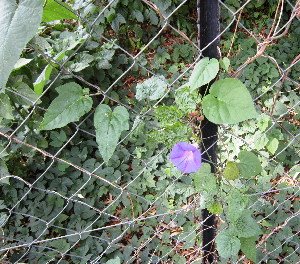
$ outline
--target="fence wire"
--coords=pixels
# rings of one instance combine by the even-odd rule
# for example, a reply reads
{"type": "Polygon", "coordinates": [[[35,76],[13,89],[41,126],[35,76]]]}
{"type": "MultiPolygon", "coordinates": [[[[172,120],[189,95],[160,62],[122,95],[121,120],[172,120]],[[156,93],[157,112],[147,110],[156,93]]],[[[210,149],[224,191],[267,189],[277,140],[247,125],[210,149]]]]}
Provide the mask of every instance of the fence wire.
{"type": "MultiPolygon", "coordinates": [[[[196,36],[187,36],[178,26],[177,16],[192,0],[174,1],[173,9],[163,13],[156,1],[146,0],[137,1],[142,5],[156,14],[160,21],[155,31],[149,33],[149,41],[138,48],[130,50],[118,41],[119,35],[111,30],[108,22],[107,31],[98,25],[119,1],[85,1],[85,10],[101,5],[97,15],[88,16],[79,8],[73,7],[82,27],[82,41],[67,53],[67,59],[59,61],[55,55],[48,53],[33,41],[28,44],[28,50],[39,54],[39,59],[46,63],[59,66],[41,95],[34,99],[9,87],[5,88],[7,92],[26,101],[30,106],[20,114],[20,118],[10,127],[0,127],[1,157],[17,152],[14,164],[19,163],[18,175],[2,175],[1,181],[9,180],[9,184],[2,182],[0,200],[12,199],[13,204],[1,204],[0,263],[202,263],[204,254],[202,242],[203,222],[200,212],[202,200],[201,193],[191,194],[192,183],[184,173],[177,174],[155,173],[153,169],[162,167],[169,150],[162,148],[152,152],[145,158],[146,148],[141,145],[131,146],[129,139],[135,137],[142,125],[156,126],[151,119],[156,108],[187,79],[187,74],[202,57],[203,49],[198,48],[196,36]],[[90,96],[100,98],[99,103],[109,102],[114,106],[123,105],[133,118],[134,124],[127,133],[123,133],[117,147],[119,158],[114,156],[109,166],[103,163],[98,153],[90,157],[87,148],[95,148],[95,133],[91,126],[92,110],[80,121],[69,125],[64,134],[48,132],[47,136],[52,137],[54,148],[31,139],[38,132],[29,130],[37,115],[47,110],[38,104],[63,80],[73,80],[90,89],[90,96]],[[156,63],[154,56],[163,47],[170,47],[178,43],[184,44],[193,52],[192,61],[182,62],[182,71],[167,79],[167,89],[163,97],[154,104],[136,106],[132,98],[121,102],[116,94],[123,88],[132,93],[132,86],[153,76],[160,77],[163,70],[148,66],[156,63]],[[130,63],[119,68],[112,83],[104,85],[105,77],[85,78],[91,73],[75,71],[71,63],[92,39],[93,44],[108,46],[130,63]],[[147,183],[154,190],[160,181],[163,187],[145,194],[147,183]],[[140,80],[133,76],[137,68],[141,74],[140,80]],[[157,44],[162,35],[165,43],[157,44]],[[182,196],[181,202],[170,201],[182,196]],[[117,255],[124,258],[118,262],[117,255]],[[55,138],[62,143],[55,144],[55,138]],[[165,204],[168,197],[169,205],[165,204]]],[[[257,222],[265,227],[256,247],[259,251],[256,263],[297,263],[300,254],[299,243],[299,100],[289,100],[286,95],[293,94],[299,99],[299,67],[300,55],[291,59],[277,58],[276,54],[300,47],[293,43],[288,44],[289,36],[299,25],[300,1],[271,1],[275,8],[270,21],[260,33],[255,29],[257,21],[248,21],[245,9],[252,1],[243,1],[218,1],[221,8],[220,55],[232,58],[232,71],[226,75],[242,80],[251,91],[256,107],[272,124],[260,133],[256,133],[256,120],[246,121],[244,126],[236,125],[220,125],[218,133],[218,171],[224,168],[226,159],[235,157],[240,149],[252,151],[257,154],[264,168],[268,168],[270,175],[265,175],[256,190],[247,196],[255,200],[247,209],[254,209],[257,222]],[[258,149],[257,144],[275,130],[282,132],[279,150],[270,155],[264,148],[258,149]],[[263,70],[258,67],[265,62],[273,65],[274,77],[268,86],[261,86],[259,76],[263,70]],[[241,33],[252,45],[240,48],[235,47],[241,33]],[[246,53],[242,59],[234,59],[238,53],[257,46],[255,54],[246,53]],[[282,166],[279,160],[291,159],[290,166],[282,166]],[[269,95],[269,107],[261,105],[269,95]],[[279,42],[286,38],[285,51],[279,42]],[[292,123],[297,129],[290,129],[286,122],[292,123]],[[268,223],[271,219],[276,220],[277,226],[268,223]],[[286,155],[292,147],[298,151],[286,155]],[[256,69],[258,82],[254,84],[256,69]],[[225,45],[228,52],[224,54],[225,45]],[[237,8],[234,2],[240,3],[237,8]],[[289,89],[283,89],[288,84],[289,89]]],[[[215,225],[216,237],[226,228],[223,216],[219,214],[215,225]]],[[[251,263],[241,251],[237,257],[230,259],[231,263],[251,263]]],[[[222,263],[218,251],[212,246],[215,263],[222,263]]],[[[197,21],[197,9],[190,14],[197,21]]],[[[131,25],[126,28],[133,34],[131,25]]],[[[248,179],[249,187],[254,179],[248,179]]],[[[278,141],[274,135],[274,145],[278,141]]],[[[71,20],[64,23],[75,23],[71,20]]]]}

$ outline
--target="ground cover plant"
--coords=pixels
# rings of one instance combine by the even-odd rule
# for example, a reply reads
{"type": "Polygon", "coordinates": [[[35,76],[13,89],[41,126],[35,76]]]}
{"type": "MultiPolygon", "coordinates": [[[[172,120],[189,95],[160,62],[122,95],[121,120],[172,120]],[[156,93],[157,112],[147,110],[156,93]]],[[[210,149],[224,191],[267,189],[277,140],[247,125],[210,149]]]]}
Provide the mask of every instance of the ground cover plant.
{"type": "Polygon", "coordinates": [[[216,235],[211,246],[214,263],[297,263],[300,253],[299,242],[299,148],[299,92],[300,2],[279,0],[219,1],[221,10],[219,60],[202,56],[203,50],[198,48],[197,1],[177,0],[93,0],[21,0],[17,1],[5,0],[0,8],[6,15],[1,17],[0,76],[0,263],[202,263],[204,257],[202,238],[203,230],[201,212],[204,208],[217,216],[215,225],[216,235]],[[200,127],[205,118],[218,125],[218,159],[216,164],[201,157],[208,150],[202,147],[203,136],[200,127]],[[213,165],[217,173],[210,173],[213,165]]]}

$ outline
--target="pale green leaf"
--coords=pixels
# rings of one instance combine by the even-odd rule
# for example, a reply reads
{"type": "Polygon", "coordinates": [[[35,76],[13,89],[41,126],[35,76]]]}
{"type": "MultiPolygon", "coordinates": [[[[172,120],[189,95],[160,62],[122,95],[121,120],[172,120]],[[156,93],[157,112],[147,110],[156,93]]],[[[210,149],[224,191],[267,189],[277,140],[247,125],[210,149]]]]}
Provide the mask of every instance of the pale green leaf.
{"type": "Polygon", "coordinates": [[[62,85],[56,88],[56,90],[59,94],[51,103],[46,112],[43,120],[40,126],[40,130],[49,130],[62,127],[68,124],[68,123],[77,121],[86,113],[92,108],[92,99],[84,94],[87,92],[81,88],[81,86],[73,82],[62,85]]]}
{"type": "Polygon", "coordinates": [[[60,0],[53,1],[55,0],[47,0],[44,8],[43,11],[42,21],[44,22],[48,22],[56,20],[67,19],[71,19],[78,20],[78,18],[74,13],[67,9],[72,9],[60,0]]]}
{"type": "Polygon", "coordinates": [[[230,223],[230,227],[234,230],[236,235],[240,238],[242,238],[240,237],[246,238],[259,235],[261,234],[261,230],[258,223],[255,221],[251,215],[251,211],[249,210],[244,210],[240,216],[240,217],[236,219],[232,222],[230,223]]]}
{"type": "Polygon", "coordinates": [[[225,169],[223,173],[224,177],[229,180],[234,180],[238,178],[239,178],[240,174],[240,172],[236,162],[230,161],[228,161],[226,165],[225,169]]]}
{"type": "Polygon", "coordinates": [[[241,249],[242,251],[248,259],[252,260],[255,264],[256,263],[257,253],[256,247],[256,243],[257,237],[255,236],[247,238],[240,238],[241,245],[241,249]]]}
{"type": "Polygon", "coordinates": [[[219,69],[219,63],[217,59],[210,59],[206,57],[202,59],[201,59],[199,63],[197,63],[189,79],[189,85],[191,90],[194,90],[198,88],[203,85],[207,84],[211,81],[217,76],[219,69]]]}
{"type": "Polygon", "coordinates": [[[224,57],[224,58],[220,60],[220,66],[227,72],[229,71],[230,61],[227,57],[224,57]]]}
{"type": "Polygon", "coordinates": [[[241,244],[239,239],[236,236],[232,235],[231,231],[228,229],[221,232],[217,235],[216,240],[217,249],[219,253],[220,256],[227,259],[229,258],[237,255],[240,249],[241,244]]]}
{"type": "Polygon", "coordinates": [[[218,81],[213,84],[210,89],[210,93],[203,98],[202,105],[204,114],[208,120],[216,124],[234,124],[248,119],[257,117],[257,113],[254,106],[251,96],[244,84],[240,81],[236,79],[230,78],[226,78],[218,81]]]}
{"type": "Polygon", "coordinates": [[[222,212],[223,210],[221,203],[217,201],[214,201],[211,206],[210,205],[207,209],[210,213],[214,214],[218,214],[222,212]]]}
{"type": "Polygon", "coordinates": [[[191,90],[188,85],[184,85],[177,89],[176,94],[175,92],[175,97],[176,105],[177,103],[179,109],[186,113],[189,113],[195,111],[197,106],[201,101],[201,97],[196,90],[192,91],[191,90]]]}
{"type": "Polygon", "coordinates": [[[110,107],[104,104],[100,104],[97,108],[95,112],[94,119],[94,124],[96,131],[96,140],[99,147],[99,150],[105,163],[107,163],[112,156],[115,150],[121,135],[121,132],[130,128],[128,122],[129,118],[129,114],[126,108],[122,106],[118,106],[112,111],[110,107]]]}
{"type": "Polygon", "coordinates": [[[1,93],[0,96],[0,119],[2,118],[9,119],[13,119],[14,117],[12,111],[12,109],[8,95],[1,93]]]}
{"type": "Polygon", "coordinates": [[[247,178],[247,179],[257,175],[258,174],[262,171],[261,163],[260,162],[258,158],[254,153],[247,151],[241,151],[238,155],[238,157],[240,161],[237,165],[239,169],[242,178],[247,178]]]}
{"type": "Polygon", "coordinates": [[[1,0],[0,32],[0,38],[1,42],[0,49],[0,89],[4,88],[11,72],[17,62],[22,51],[26,44],[35,34],[41,22],[43,1],[39,0],[19,0],[18,2],[11,0],[1,0]]]}
{"type": "Polygon", "coordinates": [[[32,61],[32,59],[20,58],[16,63],[14,66],[13,70],[17,70],[24,66],[30,62],[32,61]]]}
{"type": "Polygon", "coordinates": [[[152,100],[156,100],[162,97],[166,92],[167,84],[164,80],[163,76],[158,77],[154,76],[141,83],[138,83],[136,87],[136,99],[139,100],[147,99],[152,100]]]}
{"type": "Polygon", "coordinates": [[[279,142],[277,138],[271,138],[267,144],[266,147],[269,152],[274,155],[277,149],[278,149],[279,143],[279,142]]]}
{"type": "Polygon", "coordinates": [[[244,195],[244,194],[236,190],[232,190],[227,196],[228,206],[227,210],[229,217],[232,222],[236,220],[241,216],[248,205],[249,203],[249,197],[244,195]]]}

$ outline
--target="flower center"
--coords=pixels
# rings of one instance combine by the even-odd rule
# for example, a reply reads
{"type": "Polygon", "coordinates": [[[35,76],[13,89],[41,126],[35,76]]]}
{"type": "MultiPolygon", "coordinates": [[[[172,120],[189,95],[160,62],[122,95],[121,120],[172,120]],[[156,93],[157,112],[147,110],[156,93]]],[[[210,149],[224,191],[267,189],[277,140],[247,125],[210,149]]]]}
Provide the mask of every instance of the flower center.
{"type": "Polygon", "coordinates": [[[186,151],[185,154],[186,158],[189,159],[193,159],[193,152],[191,151],[186,151]]]}

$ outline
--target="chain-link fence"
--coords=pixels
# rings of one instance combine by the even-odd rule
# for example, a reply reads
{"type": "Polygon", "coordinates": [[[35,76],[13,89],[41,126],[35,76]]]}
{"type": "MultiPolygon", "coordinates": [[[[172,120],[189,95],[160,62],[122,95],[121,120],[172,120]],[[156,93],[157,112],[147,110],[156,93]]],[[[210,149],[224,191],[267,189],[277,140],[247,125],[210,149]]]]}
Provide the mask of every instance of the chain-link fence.
{"type": "MultiPolygon", "coordinates": [[[[214,263],[293,263],[299,262],[299,203],[299,64],[300,2],[283,0],[255,1],[217,1],[221,10],[220,30],[209,44],[201,47],[201,29],[208,26],[201,24],[201,3],[210,1],[167,0],[85,1],[47,1],[44,5],[56,3],[79,18],[43,23],[21,56],[30,60],[26,65],[13,71],[5,89],[12,106],[12,117],[1,118],[0,143],[1,156],[0,211],[1,263],[203,263],[207,261],[214,263]],[[218,53],[223,62],[218,79],[235,78],[245,84],[254,102],[258,117],[231,125],[219,124],[215,145],[203,147],[205,122],[200,104],[192,100],[196,110],[178,115],[178,102],[176,92],[188,81],[195,66],[205,56],[205,51],[220,38],[218,53]],[[66,91],[70,82],[73,86],[80,85],[80,102],[94,106],[77,118],[54,128],[40,128],[45,121],[49,105],[66,91]],[[184,174],[171,164],[169,153],[176,142],[191,142],[191,138],[202,146],[202,167],[198,173],[184,174]],[[120,130],[118,121],[112,124],[109,130],[99,136],[97,130],[103,132],[106,113],[114,115],[116,119],[128,112],[128,128],[120,130]],[[235,176],[237,164],[245,164],[248,177],[235,176]],[[97,124],[97,105],[106,105],[108,112],[103,112],[97,124]],[[205,155],[211,149],[217,150],[215,162],[205,155]],[[212,213],[203,218],[205,208],[212,213]],[[213,219],[208,226],[204,224],[208,219],[213,219]],[[225,57],[229,58],[231,66],[226,63],[225,57]],[[206,234],[207,228],[215,231],[206,234]],[[202,241],[210,241],[208,246],[202,241]]],[[[63,105],[74,96],[70,93],[57,103],[56,123],[83,110],[78,106],[68,109],[63,105]]],[[[199,89],[203,96],[207,93],[207,85],[199,89]]]]}

